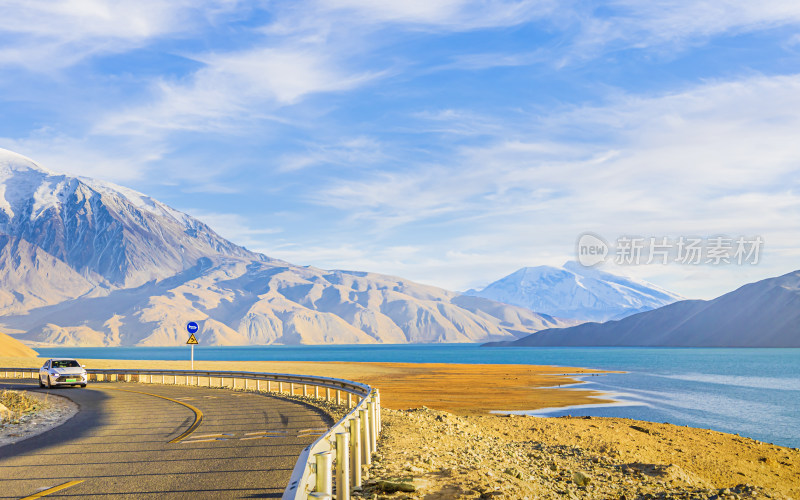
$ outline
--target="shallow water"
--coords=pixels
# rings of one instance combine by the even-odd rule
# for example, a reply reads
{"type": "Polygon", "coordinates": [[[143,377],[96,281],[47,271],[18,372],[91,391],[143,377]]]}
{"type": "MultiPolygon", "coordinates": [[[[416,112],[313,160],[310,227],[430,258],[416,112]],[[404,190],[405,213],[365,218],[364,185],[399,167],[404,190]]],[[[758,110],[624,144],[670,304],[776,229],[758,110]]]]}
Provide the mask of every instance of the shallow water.
{"type": "MultiPolygon", "coordinates": [[[[471,344],[406,345],[195,347],[195,359],[204,360],[356,361],[399,362],[424,362],[512,364],[537,364],[622,370],[628,373],[588,377],[580,387],[594,389],[613,394],[620,404],[530,412],[541,415],[582,415],[623,417],[719,430],[785,446],[800,447],[800,349],[677,348],[484,348],[471,344]]],[[[86,359],[125,359],[188,360],[189,347],[87,348],[37,348],[41,356],[71,356],[86,359]]]]}

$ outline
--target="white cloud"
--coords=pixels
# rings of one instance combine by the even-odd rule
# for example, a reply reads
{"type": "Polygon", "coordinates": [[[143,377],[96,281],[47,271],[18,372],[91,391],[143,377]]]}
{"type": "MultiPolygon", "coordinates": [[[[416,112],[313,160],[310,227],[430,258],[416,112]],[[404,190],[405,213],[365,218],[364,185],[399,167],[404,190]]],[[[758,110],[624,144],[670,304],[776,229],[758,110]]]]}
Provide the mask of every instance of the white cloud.
{"type": "Polygon", "coordinates": [[[551,1],[510,0],[491,0],[487,1],[467,0],[442,0],[433,2],[424,0],[389,1],[379,2],[368,0],[318,0],[314,3],[323,11],[334,12],[338,11],[343,12],[354,21],[365,25],[384,23],[407,24],[456,31],[463,31],[481,28],[512,26],[524,23],[549,12],[555,7],[556,3],[551,1]]]}
{"type": "Polygon", "coordinates": [[[309,143],[305,152],[286,155],[278,160],[280,172],[292,172],[319,165],[335,165],[349,169],[358,169],[377,164],[390,158],[383,150],[383,145],[376,139],[364,136],[360,136],[339,141],[334,144],[323,144],[309,143]]]}
{"type": "Polygon", "coordinates": [[[0,49],[0,65],[19,65],[36,72],[46,72],[70,66],[92,55],[123,52],[146,44],[156,38],[188,32],[235,8],[238,2],[231,0],[115,0],[7,0],[0,4],[0,36],[6,35],[4,48],[0,49]]]}
{"type": "Polygon", "coordinates": [[[146,146],[128,140],[114,141],[107,138],[100,141],[76,138],[60,134],[48,129],[33,132],[29,137],[20,139],[8,138],[0,138],[0,146],[29,157],[43,166],[59,173],[90,177],[122,184],[143,179],[154,165],[162,161],[167,151],[164,147],[149,142],[146,146]]]}
{"type": "Polygon", "coordinates": [[[584,26],[577,45],[587,48],[594,47],[600,49],[611,42],[620,42],[631,47],[669,49],[719,34],[734,34],[757,31],[800,23],[800,3],[783,0],[768,0],[757,2],[746,0],[657,0],[651,1],[629,0],[615,0],[604,7],[613,12],[607,16],[599,17],[590,12],[576,11],[572,14],[584,26]]]}
{"type": "MultiPolygon", "coordinates": [[[[763,235],[770,255],[753,274],[767,275],[785,273],[794,265],[784,252],[800,245],[800,144],[796,140],[800,119],[793,110],[800,109],[800,76],[750,78],[731,82],[710,82],[680,93],[648,97],[622,96],[602,107],[583,107],[539,118],[523,131],[516,124],[485,146],[457,147],[451,163],[411,167],[403,171],[377,173],[364,179],[341,181],[314,196],[315,202],[345,211],[354,219],[378,232],[388,227],[414,226],[421,234],[443,234],[443,229],[472,237],[448,240],[455,250],[480,254],[505,255],[507,265],[513,262],[518,267],[537,263],[548,254],[555,260],[570,258],[576,236],[590,229],[613,239],[624,234],[663,236],[700,234],[763,235]],[[514,257],[502,252],[513,248],[514,257]]],[[[708,296],[710,287],[720,287],[724,280],[708,285],[675,287],[680,294],[708,296]]],[[[726,282],[733,283],[732,269],[726,282]]],[[[687,276],[684,269],[673,275],[687,276]]]]}
{"type": "Polygon", "coordinates": [[[310,94],[350,90],[379,76],[374,73],[348,73],[335,65],[335,55],[318,48],[296,46],[279,48],[264,48],[221,54],[212,54],[197,57],[205,66],[184,82],[159,81],[156,86],[152,103],[115,113],[99,123],[95,129],[95,133],[157,135],[170,130],[215,131],[228,131],[238,129],[245,123],[261,120],[286,121],[274,114],[278,108],[294,104],[310,94]]]}
{"type": "Polygon", "coordinates": [[[255,227],[247,218],[240,214],[230,213],[211,212],[206,210],[189,208],[190,209],[183,209],[184,212],[205,223],[221,236],[226,239],[239,245],[244,246],[251,250],[258,251],[264,244],[263,237],[270,236],[283,232],[282,228],[276,227],[255,227]]]}

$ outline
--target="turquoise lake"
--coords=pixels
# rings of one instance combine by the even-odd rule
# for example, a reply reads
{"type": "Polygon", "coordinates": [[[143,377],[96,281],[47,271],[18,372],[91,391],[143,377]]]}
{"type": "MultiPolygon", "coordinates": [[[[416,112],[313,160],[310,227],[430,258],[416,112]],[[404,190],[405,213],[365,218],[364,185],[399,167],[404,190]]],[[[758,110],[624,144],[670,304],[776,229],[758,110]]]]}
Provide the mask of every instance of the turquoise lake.
{"type": "MultiPolygon", "coordinates": [[[[537,364],[621,370],[628,373],[587,377],[580,387],[599,390],[612,395],[620,403],[612,406],[587,406],[531,413],[544,416],[581,415],[622,417],[712,429],[741,435],[784,446],[800,447],[800,349],[680,348],[483,348],[473,344],[414,344],[402,345],[195,347],[195,360],[230,360],[434,362],[481,364],[537,364]]],[[[37,348],[42,357],[70,356],[82,359],[120,359],[189,360],[189,346],[181,347],[84,348],[37,348]]]]}

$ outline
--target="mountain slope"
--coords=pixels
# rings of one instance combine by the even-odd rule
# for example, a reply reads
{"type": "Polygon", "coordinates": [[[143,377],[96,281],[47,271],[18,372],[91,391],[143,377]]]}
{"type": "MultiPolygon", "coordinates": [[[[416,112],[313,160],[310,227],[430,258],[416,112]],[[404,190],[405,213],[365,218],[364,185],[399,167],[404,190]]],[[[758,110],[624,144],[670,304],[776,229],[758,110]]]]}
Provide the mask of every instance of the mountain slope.
{"type": "Polygon", "coordinates": [[[586,321],[607,321],[654,309],[674,302],[683,298],[647,282],[619,276],[582,266],[574,262],[568,262],[561,268],[545,266],[523,268],[489,285],[480,291],[470,290],[464,294],[482,297],[496,301],[527,308],[543,314],[586,321]]]}
{"type": "Polygon", "coordinates": [[[695,300],[678,302],[656,310],[601,324],[589,323],[559,330],[545,330],[514,342],[501,343],[508,346],[670,346],[693,347],[800,347],[800,270],[782,276],[768,279],[747,285],[710,301],[695,300]]]}
{"type": "MultiPolygon", "coordinates": [[[[193,266],[199,258],[217,255],[239,256],[257,259],[262,257],[221,238],[204,224],[140,193],[96,180],[58,174],[41,167],[29,159],[0,148],[0,233],[13,243],[23,241],[32,249],[21,249],[24,254],[44,252],[65,264],[84,279],[86,283],[77,283],[77,278],[70,278],[78,286],[72,296],[78,296],[87,285],[114,288],[137,286],[154,279],[162,279],[193,266]]],[[[22,300],[8,306],[13,310],[30,307],[22,300]]],[[[7,266],[3,271],[14,273],[7,266]]]]}
{"type": "Polygon", "coordinates": [[[12,152],[0,150],[0,310],[0,321],[13,335],[34,345],[177,345],[186,342],[185,324],[192,319],[201,323],[200,341],[204,345],[331,343],[477,342],[495,339],[512,339],[546,328],[575,324],[520,308],[479,299],[389,276],[348,271],[330,271],[294,265],[254,253],[223,239],[202,223],[140,193],[95,180],[55,174],[12,152]]]}
{"type": "Polygon", "coordinates": [[[331,271],[231,257],[203,258],[196,266],[170,278],[131,289],[117,290],[103,297],[83,298],[37,309],[26,314],[0,318],[7,328],[20,333],[16,337],[35,345],[61,344],[91,346],[140,345],[180,345],[187,339],[185,324],[192,319],[200,324],[198,336],[202,345],[365,343],[474,342],[495,339],[509,339],[543,329],[574,324],[534,313],[525,309],[470,297],[384,275],[343,271],[331,271]]]}
{"type": "Polygon", "coordinates": [[[0,333],[0,357],[37,357],[38,353],[15,339],[3,333],[0,333]]]}

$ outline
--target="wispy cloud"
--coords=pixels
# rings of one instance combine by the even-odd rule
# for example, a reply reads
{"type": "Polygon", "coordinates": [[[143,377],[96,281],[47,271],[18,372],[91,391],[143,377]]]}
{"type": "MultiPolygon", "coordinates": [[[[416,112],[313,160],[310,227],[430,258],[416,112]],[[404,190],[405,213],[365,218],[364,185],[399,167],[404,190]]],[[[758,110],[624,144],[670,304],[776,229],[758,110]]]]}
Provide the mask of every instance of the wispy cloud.
{"type": "Polygon", "coordinates": [[[433,2],[422,0],[375,2],[368,0],[313,0],[294,4],[292,8],[284,10],[284,15],[270,27],[271,31],[284,33],[298,31],[300,27],[306,27],[320,23],[332,26],[343,23],[347,26],[359,25],[369,28],[387,24],[396,25],[403,25],[421,30],[469,31],[477,29],[516,26],[547,15],[557,6],[557,2],[546,0],[444,0],[433,2]],[[307,12],[315,12],[318,16],[308,16],[307,12]]]}
{"type": "Polygon", "coordinates": [[[95,133],[148,135],[159,131],[180,130],[212,132],[238,130],[244,124],[262,120],[287,121],[274,114],[276,109],[294,104],[310,94],[348,90],[359,86],[377,77],[375,73],[346,73],[331,63],[336,57],[310,48],[294,47],[290,48],[264,48],[221,54],[198,56],[204,67],[184,81],[159,80],[155,85],[151,103],[118,112],[102,120],[95,129],[95,133]]]}
{"type": "Polygon", "coordinates": [[[252,250],[259,251],[264,245],[264,237],[271,237],[284,231],[279,227],[266,227],[258,224],[254,224],[241,214],[214,212],[201,209],[187,208],[182,210],[205,223],[223,237],[227,239],[252,250]]]}
{"type": "Polygon", "coordinates": [[[711,36],[723,34],[730,35],[763,30],[780,26],[788,26],[800,23],[800,4],[780,0],[767,0],[763,2],[752,2],[745,0],[707,0],[695,1],[673,0],[640,1],[635,0],[616,0],[605,5],[606,15],[599,16],[590,11],[575,10],[571,16],[583,26],[575,44],[589,51],[601,51],[610,45],[619,44],[633,48],[654,49],[661,51],[672,50],[702,41],[711,36]]]}
{"type": "Polygon", "coordinates": [[[125,138],[113,140],[107,138],[99,142],[92,138],[80,139],[59,133],[51,129],[39,129],[28,137],[20,139],[0,137],[0,147],[6,148],[30,157],[42,165],[55,171],[80,176],[90,177],[122,184],[144,179],[155,166],[163,160],[168,148],[149,142],[145,145],[125,138]],[[112,154],[106,153],[110,149],[112,154]]]}
{"type": "Polygon", "coordinates": [[[593,230],[612,235],[630,234],[653,235],[739,233],[764,235],[780,252],[783,233],[800,230],[800,147],[794,139],[800,120],[792,111],[800,105],[800,76],[758,77],[729,82],[710,82],[683,92],[650,97],[622,96],[603,106],[575,108],[566,112],[540,117],[526,129],[528,140],[508,141],[501,132],[487,146],[458,146],[451,163],[413,168],[395,173],[382,172],[365,179],[339,182],[315,196],[315,201],[346,212],[355,220],[368,220],[377,228],[407,225],[436,233],[436,227],[469,227],[470,232],[497,245],[511,234],[530,233],[548,234],[546,249],[566,260],[574,237],[582,231],[593,230]]]}
{"type": "Polygon", "coordinates": [[[238,3],[234,0],[120,0],[111,2],[102,0],[8,0],[0,4],[0,39],[4,42],[0,54],[0,65],[18,65],[35,72],[48,72],[68,67],[93,55],[123,52],[142,46],[160,37],[190,32],[222,15],[234,10],[238,3]]]}
{"type": "Polygon", "coordinates": [[[279,159],[279,171],[286,173],[321,165],[334,165],[349,169],[362,169],[386,161],[391,157],[384,151],[381,142],[372,137],[360,136],[345,139],[333,144],[310,143],[306,145],[306,150],[301,153],[294,153],[286,155],[279,159]]]}

